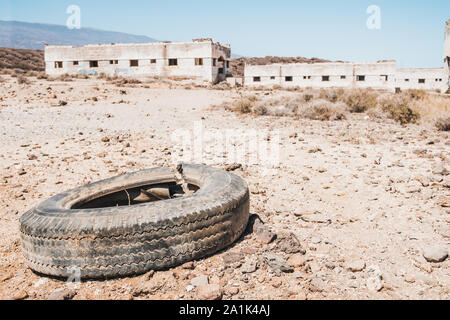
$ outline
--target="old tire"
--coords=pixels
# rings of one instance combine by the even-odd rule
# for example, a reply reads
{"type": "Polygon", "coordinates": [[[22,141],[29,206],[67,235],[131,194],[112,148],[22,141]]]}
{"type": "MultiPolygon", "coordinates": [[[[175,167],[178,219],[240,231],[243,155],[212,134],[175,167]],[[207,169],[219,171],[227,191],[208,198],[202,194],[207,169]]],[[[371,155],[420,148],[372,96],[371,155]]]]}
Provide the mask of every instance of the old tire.
{"type": "Polygon", "coordinates": [[[248,223],[249,215],[249,193],[247,183],[236,175],[217,169],[201,165],[187,165],[183,165],[185,181],[199,186],[198,192],[191,196],[130,206],[111,207],[92,209],[71,209],[77,204],[89,201],[124,189],[146,185],[171,182],[175,180],[175,171],[167,168],[157,168],[116,177],[88,185],[54,196],[23,215],[20,220],[20,227],[23,251],[26,262],[31,269],[39,273],[57,277],[72,277],[77,275],[84,279],[111,278],[141,274],[151,270],[165,269],[207,256],[227,247],[240,237],[248,223]]]}

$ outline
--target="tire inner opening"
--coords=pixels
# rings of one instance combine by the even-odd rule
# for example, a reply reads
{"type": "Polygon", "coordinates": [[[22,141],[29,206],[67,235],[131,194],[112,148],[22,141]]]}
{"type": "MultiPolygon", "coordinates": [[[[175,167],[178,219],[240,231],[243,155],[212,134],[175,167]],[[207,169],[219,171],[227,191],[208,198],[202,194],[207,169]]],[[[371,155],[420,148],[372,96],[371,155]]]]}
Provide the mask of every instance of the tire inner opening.
{"type": "Polygon", "coordinates": [[[177,198],[194,194],[199,190],[198,186],[191,184],[187,184],[187,188],[183,188],[182,185],[175,182],[161,184],[147,185],[128,189],[124,189],[110,194],[86,201],[79,202],[72,206],[72,209],[91,209],[134,205],[152,202],[177,198]]]}

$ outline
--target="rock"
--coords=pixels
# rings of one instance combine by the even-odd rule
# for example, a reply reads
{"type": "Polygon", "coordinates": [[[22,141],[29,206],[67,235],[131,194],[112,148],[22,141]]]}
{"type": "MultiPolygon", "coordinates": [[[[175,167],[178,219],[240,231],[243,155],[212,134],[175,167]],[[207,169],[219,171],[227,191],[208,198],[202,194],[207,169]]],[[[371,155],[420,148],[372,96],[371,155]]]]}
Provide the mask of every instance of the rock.
{"type": "Polygon", "coordinates": [[[450,188],[450,176],[446,176],[443,180],[442,185],[447,188],[450,188]]]}
{"type": "Polygon", "coordinates": [[[412,193],[420,193],[421,191],[421,183],[417,181],[413,181],[405,185],[400,186],[399,189],[400,192],[405,194],[412,193]]]}
{"type": "Polygon", "coordinates": [[[282,283],[281,279],[277,278],[276,278],[272,280],[272,283],[271,283],[274,288],[279,288],[282,284],[282,283]]]}
{"type": "Polygon", "coordinates": [[[255,272],[257,269],[257,260],[253,258],[248,258],[250,259],[247,259],[240,269],[242,273],[246,274],[255,272]]]}
{"type": "Polygon", "coordinates": [[[77,293],[75,291],[64,288],[60,288],[53,291],[52,292],[48,297],[47,300],[57,301],[60,300],[70,300],[74,298],[77,293]]]}
{"type": "Polygon", "coordinates": [[[448,255],[448,249],[442,246],[434,246],[432,247],[428,247],[424,249],[423,254],[424,258],[429,262],[435,263],[439,263],[444,261],[447,259],[448,255]]]}
{"type": "Polygon", "coordinates": [[[305,254],[306,250],[303,249],[299,240],[293,233],[288,233],[290,234],[283,235],[277,242],[277,247],[279,250],[288,254],[294,254],[298,253],[305,254]]]}
{"type": "Polygon", "coordinates": [[[229,265],[241,262],[244,258],[245,257],[243,253],[239,252],[226,252],[222,257],[224,264],[229,265]]]}
{"type": "Polygon", "coordinates": [[[431,182],[429,178],[423,175],[420,175],[415,178],[416,182],[417,181],[422,185],[420,186],[426,187],[430,186],[431,182]]]}
{"type": "Polygon", "coordinates": [[[291,264],[278,255],[271,253],[267,253],[263,254],[263,259],[266,264],[276,273],[284,272],[285,273],[292,273],[294,270],[291,264]]]}
{"type": "Polygon", "coordinates": [[[367,287],[369,291],[376,292],[378,292],[382,290],[383,286],[383,282],[381,278],[381,277],[374,276],[367,279],[366,284],[367,287]]]}
{"type": "Polygon", "coordinates": [[[104,137],[100,140],[105,143],[110,142],[110,139],[108,137],[104,137]]]}
{"type": "Polygon", "coordinates": [[[433,167],[432,172],[433,174],[437,175],[441,175],[446,176],[450,174],[450,172],[446,167],[443,162],[440,163],[433,167]]]}
{"type": "Polygon", "coordinates": [[[306,222],[314,223],[327,224],[331,223],[331,219],[327,216],[318,212],[317,213],[311,214],[307,214],[301,215],[301,219],[306,222]]]}
{"type": "Polygon", "coordinates": [[[377,265],[372,265],[367,268],[367,272],[369,276],[369,277],[366,282],[366,285],[369,291],[376,292],[380,291],[383,287],[382,273],[380,267],[377,265]]]}
{"type": "Polygon", "coordinates": [[[222,291],[219,285],[213,284],[211,285],[205,285],[198,287],[196,292],[198,300],[220,300],[222,297],[222,291]]]}
{"type": "Polygon", "coordinates": [[[448,224],[446,224],[439,227],[438,226],[437,232],[442,236],[445,238],[449,238],[450,240],[450,225],[448,224]]]}
{"type": "Polygon", "coordinates": [[[276,234],[272,233],[271,231],[267,229],[263,230],[260,229],[257,233],[256,231],[256,236],[258,241],[264,244],[269,244],[275,240],[276,238],[276,234]]]}
{"type": "Polygon", "coordinates": [[[346,267],[349,270],[353,272],[359,272],[364,270],[366,266],[366,264],[363,260],[357,259],[359,260],[354,260],[348,263],[346,267]]]}
{"type": "Polygon", "coordinates": [[[450,208],[450,197],[446,196],[441,196],[441,197],[437,199],[437,201],[438,205],[444,208],[450,208]]]}
{"type": "Polygon", "coordinates": [[[318,277],[312,279],[309,285],[309,290],[312,292],[322,292],[326,290],[327,289],[327,285],[325,281],[320,278],[316,278],[318,277]]]}
{"type": "Polygon", "coordinates": [[[23,300],[29,297],[28,293],[26,291],[22,290],[15,294],[12,298],[12,300],[23,300]]]}
{"type": "Polygon", "coordinates": [[[307,259],[303,254],[293,254],[288,260],[289,263],[295,268],[297,268],[305,266],[307,259]]]}
{"type": "Polygon", "coordinates": [[[209,280],[207,275],[201,275],[196,277],[191,280],[191,285],[195,287],[205,286],[209,284],[209,280]]]}
{"type": "Polygon", "coordinates": [[[157,292],[162,294],[168,291],[172,291],[180,289],[179,288],[178,284],[173,274],[174,273],[163,272],[159,272],[154,275],[152,279],[144,282],[134,289],[132,293],[134,297],[145,295],[152,295],[157,292]]]}
{"type": "Polygon", "coordinates": [[[230,164],[232,165],[228,165],[225,169],[227,171],[234,171],[238,169],[242,168],[242,164],[230,164]]]}
{"type": "Polygon", "coordinates": [[[191,285],[187,285],[189,286],[186,286],[186,292],[190,292],[194,290],[195,288],[195,287],[191,285]]]}
{"type": "Polygon", "coordinates": [[[254,219],[252,227],[252,230],[256,235],[258,241],[264,244],[269,244],[276,239],[276,234],[273,233],[270,229],[270,228],[265,225],[259,217],[254,219]]]}
{"type": "Polygon", "coordinates": [[[184,264],[180,267],[183,269],[188,270],[193,270],[195,269],[195,265],[194,262],[188,262],[184,264]]]}
{"type": "Polygon", "coordinates": [[[226,290],[226,294],[230,296],[234,296],[238,294],[240,290],[239,289],[238,287],[230,287],[226,290]]]}

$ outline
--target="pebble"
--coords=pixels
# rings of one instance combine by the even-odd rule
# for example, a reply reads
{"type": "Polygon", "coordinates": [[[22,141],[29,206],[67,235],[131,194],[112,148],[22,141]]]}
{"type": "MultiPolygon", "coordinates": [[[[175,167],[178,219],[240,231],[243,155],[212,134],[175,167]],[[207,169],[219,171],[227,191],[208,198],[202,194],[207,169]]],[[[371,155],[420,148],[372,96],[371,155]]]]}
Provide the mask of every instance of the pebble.
{"type": "Polygon", "coordinates": [[[306,222],[323,224],[327,223],[331,223],[331,219],[327,216],[323,214],[319,213],[315,214],[309,214],[303,215],[302,214],[301,219],[306,222]]]}
{"type": "Polygon", "coordinates": [[[219,285],[213,284],[209,285],[198,286],[197,291],[196,290],[197,298],[200,300],[211,300],[209,301],[217,300],[221,300],[222,296],[222,291],[219,285]]]}
{"type": "Polygon", "coordinates": [[[374,292],[378,292],[382,290],[383,288],[383,283],[381,278],[379,277],[371,277],[367,279],[366,283],[368,290],[374,292]]]}
{"type": "Polygon", "coordinates": [[[366,266],[366,264],[363,260],[357,259],[359,260],[354,260],[348,263],[346,267],[347,267],[347,269],[353,272],[359,272],[364,270],[366,266]]]}
{"type": "Polygon", "coordinates": [[[245,257],[243,253],[239,252],[226,252],[222,257],[224,264],[229,265],[237,263],[242,261],[244,258],[245,257]]]}
{"type": "Polygon", "coordinates": [[[428,247],[424,249],[423,254],[424,258],[429,262],[435,263],[439,263],[444,261],[447,259],[448,255],[448,249],[442,246],[434,246],[432,247],[428,247]]]}
{"type": "Polygon", "coordinates": [[[64,288],[60,288],[55,290],[48,296],[47,300],[57,301],[60,300],[69,300],[73,299],[74,296],[75,298],[76,293],[75,291],[64,288]]]}
{"type": "Polygon", "coordinates": [[[257,260],[252,258],[248,258],[250,259],[247,259],[240,269],[242,273],[246,274],[248,273],[252,273],[256,271],[257,269],[257,260]]]}
{"type": "Polygon", "coordinates": [[[266,253],[264,254],[263,255],[263,259],[268,266],[275,272],[278,273],[283,272],[288,273],[292,273],[294,270],[291,264],[281,257],[273,253],[266,253]]]}
{"type": "Polygon", "coordinates": [[[209,284],[209,280],[207,275],[201,275],[196,277],[191,280],[191,285],[195,287],[197,287],[204,286],[209,284]]]}
{"type": "Polygon", "coordinates": [[[304,255],[300,254],[293,254],[288,260],[289,263],[295,268],[297,268],[305,266],[307,259],[304,255]]]}

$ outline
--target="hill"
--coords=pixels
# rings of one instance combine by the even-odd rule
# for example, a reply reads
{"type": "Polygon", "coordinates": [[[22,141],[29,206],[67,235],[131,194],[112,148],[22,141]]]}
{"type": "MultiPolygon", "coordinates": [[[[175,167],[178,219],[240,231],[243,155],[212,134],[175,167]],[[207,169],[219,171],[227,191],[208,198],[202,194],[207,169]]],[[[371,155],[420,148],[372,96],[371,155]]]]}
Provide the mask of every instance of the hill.
{"type": "Polygon", "coordinates": [[[44,49],[45,44],[54,45],[69,45],[80,46],[90,44],[127,43],[138,43],[155,42],[158,40],[145,36],[135,35],[124,33],[99,30],[90,28],[86,28],[70,30],[66,26],[10,21],[0,21],[0,47],[4,47],[20,49],[44,49]]]}

